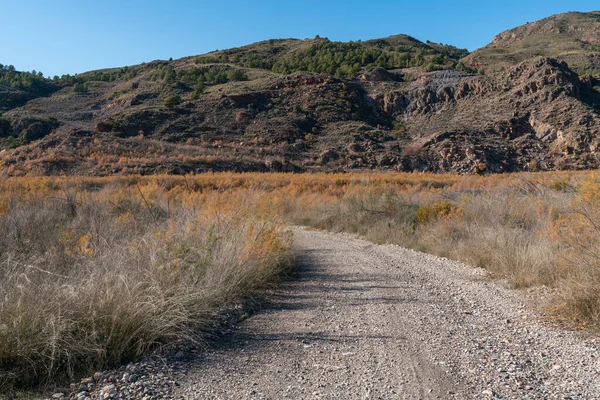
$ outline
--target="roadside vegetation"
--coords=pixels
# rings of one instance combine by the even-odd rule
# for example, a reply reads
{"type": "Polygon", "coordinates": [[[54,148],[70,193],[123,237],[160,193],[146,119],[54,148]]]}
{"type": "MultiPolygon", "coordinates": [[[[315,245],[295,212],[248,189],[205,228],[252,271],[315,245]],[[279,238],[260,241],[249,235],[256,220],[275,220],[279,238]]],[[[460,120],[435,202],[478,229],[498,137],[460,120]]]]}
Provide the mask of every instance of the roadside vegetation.
{"type": "Polygon", "coordinates": [[[173,185],[169,180],[107,179],[103,180],[85,179],[74,181],[57,178],[7,179],[0,183],[0,304],[0,393],[18,387],[41,387],[133,360],[158,347],[183,341],[201,339],[201,333],[209,330],[215,313],[257,290],[268,287],[290,267],[290,236],[282,230],[281,220],[262,205],[259,192],[225,193],[214,190],[189,190],[182,179],[173,185]]]}
{"type": "Polygon", "coordinates": [[[305,225],[327,230],[357,233],[377,243],[392,243],[462,261],[489,270],[492,276],[520,288],[546,286],[552,297],[547,308],[559,318],[580,326],[600,330],[600,179],[587,171],[471,176],[386,173],[378,174],[239,174],[229,173],[177,176],[89,178],[10,178],[0,183],[0,361],[0,389],[20,385],[31,386],[68,378],[137,358],[156,347],[194,338],[211,327],[211,315],[245,295],[269,286],[290,267],[290,237],[284,228],[285,224],[305,225]]]}
{"type": "Polygon", "coordinates": [[[285,206],[288,221],[327,230],[356,233],[376,243],[391,243],[465,262],[470,265],[487,269],[492,277],[504,279],[513,287],[520,288],[546,286],[552,293],[548,309],[557,318],[571,321],[575,326],[600,329],[600,200],[600,178],[587,172],[548,172],[495,175],[485,177],[446,175],[406,174],[322,175],[311,178],[307,176],[292,179],[285,206]]]}

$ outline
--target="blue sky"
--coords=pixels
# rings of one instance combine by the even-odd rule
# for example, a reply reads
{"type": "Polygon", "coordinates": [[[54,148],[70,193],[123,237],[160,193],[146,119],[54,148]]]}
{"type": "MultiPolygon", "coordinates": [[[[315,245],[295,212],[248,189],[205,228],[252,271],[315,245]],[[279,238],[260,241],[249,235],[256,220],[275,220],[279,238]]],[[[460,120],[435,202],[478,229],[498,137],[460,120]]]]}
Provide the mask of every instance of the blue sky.
{"type": "Polygon", "coordinates": [[[589,11],[600,8],[598,1],[506,0],[500,2],[472,1],[405,1],[399,0],[343,1],[317,0],[294,1],[276,0],[219,1],[207,0],[119,0],[92,1],[84,0],[0,0],[0,17],[2,21],[2,33],[0,37],[0,63],[15,65],[18,70],[40,70],[47,76],[77,73],[95,69],[136,64],[157,59],[175,58],[243,45],[271,38],[308,38],[317,35],[343,41],[374,38],[406,33],[419,39],[447,43],[472,50],[487,44],[495,34],[518,25],[554,14],[569,11],[589,11]]]}

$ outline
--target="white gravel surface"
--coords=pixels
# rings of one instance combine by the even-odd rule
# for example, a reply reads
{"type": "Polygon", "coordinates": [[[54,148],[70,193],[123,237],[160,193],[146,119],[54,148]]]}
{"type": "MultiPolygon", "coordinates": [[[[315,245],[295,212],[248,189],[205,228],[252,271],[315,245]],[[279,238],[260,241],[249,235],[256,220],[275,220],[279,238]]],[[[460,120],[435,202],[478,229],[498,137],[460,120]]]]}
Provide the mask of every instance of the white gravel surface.
{"type": "Polygon", "coordinates": [[[212,399],[459,399],[482,398],[527,399],[600,399],[600,354],[596,338],[562,330],[539,321],[539,317],[525,306],[522,292],[502,288],[499,284],[482,279],[483,272],[455,262],[394,246],[378,246],[351,236],[295,229],[295,242],[300,264],[300,279],[286,285],[272,295],[267,309],[245,322],[234,337],[232,347],[209,352],[176,393],[179,398],[212,399]]]}
{"type": "MultiPolygon", "coordinates": [[[[600,399],[600,355],[597,335],[566,331],[542,320],[530,306],[524,292],[503,288],[501,284],[484,280],[485,272],[459,263],[394,246],[378,246],[351,236],[294,228],[299,265],[299,278],[270,293],[263,310],[242,323],[215,347],[186,362],[177,361],[177,368],[185,373],[178,374],[166,392],[152,390],[153,375],[145,376],[149,394],[146,398],[215,399],[600,399]]],[[[115,397],[125,398],[123,384],[117,383],[115,397]]],[[[116,382],[125,381],[117,375],[116,382]]]]}

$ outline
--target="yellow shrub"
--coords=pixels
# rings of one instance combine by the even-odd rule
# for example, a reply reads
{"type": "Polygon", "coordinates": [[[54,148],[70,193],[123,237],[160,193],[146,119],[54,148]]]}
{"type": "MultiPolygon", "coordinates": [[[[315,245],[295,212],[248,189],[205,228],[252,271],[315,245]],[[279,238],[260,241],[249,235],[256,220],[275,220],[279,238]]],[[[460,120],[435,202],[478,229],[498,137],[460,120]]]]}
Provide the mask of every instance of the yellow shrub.
{"type": "Polygon", "coordinates": [[[433,222],[443,217],[448,216],[457,208],[447,201],[440,201],[429,205],[420,207],[416,212],[414,221],[418,224],[425,224],[433,222]]]}

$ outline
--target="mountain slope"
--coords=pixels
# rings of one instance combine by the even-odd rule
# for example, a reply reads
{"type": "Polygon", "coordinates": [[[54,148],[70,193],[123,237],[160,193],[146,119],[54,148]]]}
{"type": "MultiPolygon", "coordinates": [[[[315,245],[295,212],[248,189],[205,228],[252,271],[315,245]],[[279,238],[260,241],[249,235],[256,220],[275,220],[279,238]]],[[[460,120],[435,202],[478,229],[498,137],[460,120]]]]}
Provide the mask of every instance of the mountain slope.
{"type": "MultiPolygon", "coordinates": [[[[90,72],[58,80],[59,90],[48,97],[35,98],[22,107],[5,112],[0,118],[0,171],[7,175],[60,173],[102,175],[129,173],[182,173],[222,170],[249,171],[340,171],[374,169],[471,173],[594,168],[599,167],[600,97],[598,76],[581,76],[566,63],[550,57],[526,57],[519,40],[511,52],[525,59],[519,63],[495,64],[485,76],[457,70],[477,58],[453,46],[421,42],[409,36],[399,35],[361,42],[334,42],[321,38],[303,40],[279,39],[172,61],[157,61],[135,66],[90,72]]],[[[573,20],[569,13],[549,20],[573,20]]],[[[565,33],[563,40],[572,43],[572,34],[565,33]]],[[[554,25],[541,20],[536,26],[554,25]]],[[[594,13],[581,18],[588,22],[594,13]]]]}
{"type": "Polygon", "coordinates": [[[48,96],[61,88],[60,83],[44,78],[41,74],[15,71],[14,66],[5,66],[0,63],[0,112],[6,111],[24,105],[29,101],[38,97],[48,96]]]}
{"type": "Polygon", "coordinates": [[[575,71],[580,74],[600,74],[600,59],[598,54],[600,50],[600,11],[586,13],[572,12],[556,15],[503,32],[496,36],[490,44],[472,53],[463,59],[464,63],[473,69],[482,69],[488,72],[497,71],[517,64],[533,57],[541,56],[564,60],[575,71]]]}

